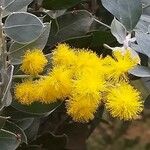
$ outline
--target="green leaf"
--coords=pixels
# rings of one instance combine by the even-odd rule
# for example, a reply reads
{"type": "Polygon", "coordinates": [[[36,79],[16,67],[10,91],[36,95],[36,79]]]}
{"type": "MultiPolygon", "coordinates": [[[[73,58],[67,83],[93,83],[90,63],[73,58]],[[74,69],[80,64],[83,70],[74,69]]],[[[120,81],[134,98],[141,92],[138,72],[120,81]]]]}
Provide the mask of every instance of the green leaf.
{"type": "Polygon", "coordinates": [[[142,5],[141,0],[102,0],[102,3],[105,8],[111,13],[125,26],[128,31],[132,31],[136,25],[139,20],[142,13],[142,5]]]}
{"type": "Polygon", "coordinates": [[[21,128],[24,130],[27,130],[25,129],[29,128],[29,126],[33,123],[34,119],[35,118],[24,118],[22,119],[17,121],[16,124],[21,128]]]}
{"type": "Polygon", "coordinates": [[[17,125],[12,122],[8,121],[5,123],[5,125],[3,129],[10,131],[14,133],[18,136],[18,140],[22,141],[20,142],[23,143],[21,142],[27,143],[27,138],[23,130],[17,125]]]}
{"type": "Polygon", "coordinates": [[[4,127],[2,126],[4,126],[6,121],[8,121],[6,120],[10,118],[8,117],[6,117],[0,116],[0,129],[4,127]]]}
{"type": "Polygon", "coordinates": [[[11,38],[15,41],[19,43],[28,43],[32,41],[33,41],[39,37],[43,30],[44,25],[43,24],[39,18],[34,15],[33,15],[29,13],[19,12],[15,12],[17,13],[13,13],[6,19],[4,27],[5,32],[7,35],[7,36],[11,38]]]}
{"type": "Polygon", "coordinates": [[[0,132],[0,149],[3,150],[16,150],[16,149],[20,144],[21,141],[18,139],[16,134],[12,133],[12,132],[1,129],[0,132]]]}
{"type": "Polygon", "coordinates": [[[87,1],[85,0],[43,0],[43,4],[42,2],[44,8],[46,9],[53,10],[67,9],[76,5],[79,3],[84,2],[82,1],[87,1]]]}
{"type": "Polygon", "coordinates": [[[8,108],[3,110],[3,115],[7,117],[8,116],[10,116],[12,120],[21,120],[25,118],[32,118],[37,116],[37,115],[26,113],[23,112],[18,110],[11,106],[8,106],[10,107],[6,107],[8,108]]]}
{"type": "Polygon", "coordinates": [[[57,18],[56,22],[54,21],[52,22],[52,26],[50,36],[48,42],[48,46],[53,47],[56,43],[61,42],[75,38],[82,37],[80,36],[85,36],[90,30],[90,28],[94,19],[93,18],[92,14],[84,10],[79,10],[72,12],[68,12],[68,13],[57,18]]]}
{"type": "Polygon", "coordinates": [[[141,78],[141,80],[144,85],[146,90],[145,90],[147,93],[148,95],[150,92],[150,77],[145,77],[147,78],[141,78]]]}
{"type": "Polygon", "coordinates": [[[5,10],[9,12],[15,12],[20,10],[31,3],[33,0],[2,0],[2,4],[3,10],[5,10]]]}
{"type": "Polygon", "coordinates": [[[13,99],[12,105],[10,106],[12,106],[16,109],[25,113],[31,114],[37,116],[46,115],[50,114],[61,105],[61,102],[57,102],[50,104],[44,104],[36,102],[28,106],[27,105],[23,105],[14,100],[13,99]]]}
{"type": "Polygon", "coordinates": [[[144,101],[146,99],[150,92],[150,91],[142,79],[137,79],[139,80],[132,80],[131,83],[132,86],[136,87],[136,89],[140,91],[142,98],[144,101]]]}
{"type": "Polygon", "coordinates": [[[68,43],[74,47],[81,48],[89,48],[96,51],[99,54],[103,54],[101,53],[105,54],[103,55],[108,54],[108,50],[107,50],[103,48],[103,44],[106,43],[109,45],[114,45],[112,44],[116,43],[116,39],[115,38],[111,33],[112,32],[106,31],[98,30],[100,31],[95,31],[91,33],[93,34],[88,34],[90,35],[86,36],[78,38],[72,39],[66,42],[68,43]]]}
{"type": "Polygon", "coordinates": [[[150,95],[149,95],[144,102],[144,106],[146,109],[150,109],[150,95]]]}
{"type": "Polygon", "coordinates": [[[117,41],[121,44],[123,44],[126,38],[127,33],[126,29],[119,21],[114,18],[111,24],[111,32],[114,36],[115,38],[116,36],[117,41]]]}
{"type": "Polygon", "coordinates": [[[36,139],[37,137],[40,125],[40,118],[34,118],[33,122],[32,123],[25,131],[25,132],[27,136],[28,141],[32,141],[36,139]]]}
{"type": "Polygon", "coordinates": [[[16,65],[21,63],[22,57],[26,51],[30,49],[31,50],[35,48],[43,50],[47,42],[49,35],[51,25],[52,24],[48,23],[43,24],[45,25],[43,29],[42,34],[34,41],[30,43],[26,44],[22,44],[15,42],[11,44],[8,54],[9,59],[11,63],[12,64],[16,65]]]}

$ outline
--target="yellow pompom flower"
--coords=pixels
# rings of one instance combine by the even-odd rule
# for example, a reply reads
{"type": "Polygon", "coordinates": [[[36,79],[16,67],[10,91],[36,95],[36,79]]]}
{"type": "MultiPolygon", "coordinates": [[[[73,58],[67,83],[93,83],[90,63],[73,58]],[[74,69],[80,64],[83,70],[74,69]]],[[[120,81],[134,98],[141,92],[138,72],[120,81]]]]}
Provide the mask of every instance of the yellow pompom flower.
{"type": "Polygon", "coordinates": [[[38,74],[43,72],[43,70],[47,63],[48,62],[42,51],[39,50],[39,49],[35,49],[31,51],[29,50],[27,51],[23,57],[21,68],[21,69],[25,74],[34,75],[38,75],[38,74]]]}
{"type": "Polygon", "coordinates": [[[31,81],[27,80],[19,84],[17,84],[14,90],[16,100],[18,100],[21,104],[28,105],[29,105],[35,101],[36,101],[37,97],[36,92],[36,85],[37,84],[33,83],[33,81],[31,81]]]}
{"type": "Polygon", "coordinates": [[[126,74],[127,76],[128,71],[137,65],[139,61],[139,58],[138,57],[134,57],[132,56],[130,51],[128,50],[127,50],[124,52],[122,52],[118,50],[117,50],[113,52],[113,58],[109,56],[108,55],[105,59],[104,57],[103,64],[104,68],[105,66],[105,71],[106,77],[107,79],[112,81],[113,78],[113,81],[117,82],[121,79],[127,79],[127,78],[126,74]]]}
{"type": "Polygon", "coordinates": [[[54,67],[50,73],[49,76],[51,77],[52,83],[51,83],[53,87],[57,92],[57,95],[58,99],[61,99],[66,97],[69,96],[72,90],[72,71],[63,67],[54,67]]]}
{"type": "Polygon", "coordinates": [[[72,75],[71,71],[66,69],[62,67],[56,67],[52,69],[48,76],[40,80],[39,81],[38,83],[39,87],[38,92],[40,96],[40,101],[43,103],[52,103],[57,101],[58,100],[63,100],[70,95],[72,88],[72,75]]]}
{"type": "Polygon", "coordinates": [[[72,117],[74,121],[79,122],[88,122],[88,121],[93,119],[94,118],[94,114],[101,103],[102,100],[101,93],[100,91],[103,90],[104,87],[103,82],[99,82],[99,80],[94,78],[89,77],[91,78],[82,77],[81,79],[78,79],[73,82],[74,84],[71,97],[70,100],[67,101],[67,113],[72,117]]]}
{"type": "Polygon", "coordinates": [[[100,101],[100,96],[102,91],[104,91],[105,87],[105,82],[101,77],[101,81],[100,79],[95,77],[94,75],[94,77],[89,74],[88,76],[88,73],[86,77],[86,75],[81,78],[74,81],[73,84],[74,82],[73,86],[73,90],[72,93],[74,94],[78,94],[86,96],[91,97],[91,100],[93,97],[93,102],[96,98],[96,101],[100,101]]]}
{"type": "Polygon", "coordinates": [[[67,109],[67,114],[72,117],[72,119],[76,122],[81,122],[83,123],[88,122],[94,118],[94,114],[99,106],[98,104],[93,103],[93,99],[89,98],[91,97],[87,97],[80,95],[76,95],[74,96],[70,99],[68,100],[66,105],[67,109]]]}
{"type": "Polygon", "coordinates": [[[74,71],[77,76],[79,75],[80,76],[84,75],[86,72],[86,74],[93,73],[97,75],[102,73],[103,68],[102,67],[102,63],[101,63],[99,58],[96,53],[92,52],[93,51],[82,49],[80,49],[76,52],[77,56],[77,60],[74,67],[74,71]]]}
{"type": "Polygon", "coordinates": [[[114,70],[114,77],[118,77],[126,73],[131,69],[137,65],[139,61],[138,58],[133,58],[130,51],[126,50],[128,51],[124,52],[124,54],[119,51],[114,51],[113,54],[116,60],[112,67],[115,67],[113,68],[114,70]]]}
{"type": "Polygon", "coordinates": [[[53,64],[54,66],[58,66],[63,65],[67,67],[71,67],[73,64],[74,66],[74,64],[76,60],[76,56],[74,51],[71,47],[66,44],[59,44],[53,52],[53,56],[52,58],[53,64]]]}
{"type": "Polygon", "coordinates": [[[136,119],[143,109],[143,104],[141,100],[140,99],[140,93],[136,90],[130,85],[126,83],[120,83],[119,85],[115,87],[110,89],[108,94],[105,106],[106,104],[106,109],[109,110],[109,111],[113,117],[117,117],[122,120],[127,120],[136,119]]]}
{"type": "Polygon", "coordinates": [[[53,84],[53,81],[51,77],[47,76],[43,78],[38,81],[38,88],[37,92],[36,92],[39,98],[39,101],[42,103],[49,104],[57,101],[57,92],[54,88],[52,82],[53,84]]]}

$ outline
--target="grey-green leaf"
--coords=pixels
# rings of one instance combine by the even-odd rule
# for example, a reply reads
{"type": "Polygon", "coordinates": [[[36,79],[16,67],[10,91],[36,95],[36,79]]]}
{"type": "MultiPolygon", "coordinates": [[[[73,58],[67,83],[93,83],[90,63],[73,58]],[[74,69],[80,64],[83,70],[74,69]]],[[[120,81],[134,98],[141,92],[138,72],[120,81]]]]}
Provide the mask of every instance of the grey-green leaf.
{"type": "Polygon", "coordinates": [[[128,72],[130,73],[131,73],[131,74],[136,76],[139,77],[150,77],[150,68],[143,66],[137,66],[128,72]]]}
{"type": "Polygon", "coordinates": [[[145,33],[140,32],[136,32],[136,34],[135,34],[137,42],[142,51],[149,57],[150,57],[150,35],[145,33]]]}
{"type": "Polygon", "coordinates": [[[138,44],[132,43],[130,43],[130,47],[135,51],[140,53],[145,54],[141,49],[138,44]]]}
{"type": "MultiPolygon", "coordinates": [[[[4,10],[2,14],[2,18],[3,18],[11,14],[11,12],[4,10]]],[[[18,11],[21,12],[27,12],[27,6],[25,7],[18,11]]]]}
{"type": "Polygon", "coordinates": [[[125,27],[122,25],[124,24],[122,24],[115,18],[114,18],[111,24],[111,33],[116,37],[117,41],[121,44],[123,44],[125,39],[126,39],[127,32],[125,27]]]}
{"type": "Polygon", "coordinates": [[[2,72],[2,77],[4,85],[2,89],[2,91],[3,95],[1,100],[2,108],[5,106],[9,106],[11,103],[12,99],[10,91],[12,80],[13,73],[14,67],[13,65],[10,65],[7,70],[7,71],[6,73],[3,69],[2,72]]]}
{"type": "Polygon", "coordinates": [[[9,12],[15,12],[20,10],[30,4],[33,0],[2,0],[2,5],[3,9],[9,12]]]}
{"type": "Polygon", "coordinates": [[[39,37],[42,32],[44,25],[39,18],[34,15],[33,15],[29,13],[21,12],[16,12],[18,13],[13,13],[7,18],[5,22],[4,29],[7,35],[15,41],[19,43],[28,43],[32,41],[33,41],[39,37]]]}
{"type": "Polygon", "coordinates": [[[135,30],[140,32],[147,33],[148,31],[148,27],[150,23],[147,22],[141,19],[140,19],[137,25],[136,26],[135,30]]]}
{"type": "Polygon", "coordinates": [[[10,47],[8,55],[11,63],[12,64],[16,65],[21,63],[21,59],[25,52],[30,49],[31,50],[35,48],[43,50],[47,42],[49,36],[50,28],[51,24],[49,23],[45,23],[44,26],[42,33],[36,40],[30,43],[25,44],[21,44],[16,42],[12,43],[12,45],[10,47]]]}
{"type": "Polygon", "coordinates": [[[125,26],[128,31],[131,31],[136,25],[139,20],[140,17],[142,13],[142,5],[141,0],[102,0],[102,3],[105,8],[111,13],[125,26]]]}

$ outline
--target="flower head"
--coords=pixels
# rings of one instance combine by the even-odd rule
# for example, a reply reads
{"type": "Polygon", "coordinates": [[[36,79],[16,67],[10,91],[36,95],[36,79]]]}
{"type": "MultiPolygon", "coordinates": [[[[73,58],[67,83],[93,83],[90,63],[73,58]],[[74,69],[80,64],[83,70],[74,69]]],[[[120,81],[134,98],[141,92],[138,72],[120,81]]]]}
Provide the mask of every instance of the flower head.
{"type": "Polygon", "coordinates": [[[125,79],[126,79],[126,75],[128,71],[137,65],[139,61],[139,58],[133,57],[132,58],[131,52],[127,50],[124,52],[122,52],[118,50],[117,52],[117,50],[113,52],[113,54],[114,60],[112,57],[108,56],[105,58],[104,59],[104,66],[106,70],[105,72],[107,76],[108,79],[112,79],[112,77],[114,81],[118,82],[120,78],[125,79]]]}
{"type": "Polygon", "coordinates": [[[102,91],[104,91],[105,87],[105,81],[102,79],[96,78],[94,75],[94,77],[89,74],[88,76],[88,74],[84,76],[83,77],[78,79],[73,82],[74,83],[73,85],[73,89],[72,93],[75,94],[79,94],[83,95],[87,97],[91,97],[91,100],[93,97],[93,102],[95,98],[97,100],[100,101],[101,97],[100,99],[101,95],[100,97],[102,91]]]}
{"type": "Polygon", "coordinates": [[[79,122],[88,122],[88,121],[93,119],[94,118],[94,114],[101,103],[101,91],[105,90],[104,89],[104,80],[98,80],[101,78],[96,78],[96,76],[92,76],[91,74],[84,74],[84,76],[80,77],[73,81],[73,87],[70,98],[67,102],[67,113],[72,117],[74,121],[79,122]]]}
{"type": "Polygon", "coordinates": [[[126,73],[131,69],[138,64],[138,60],[137,58],[133,58],[130,51],[126,51],[124,54],[119,51],[115,51],[113,54],[116,60],[114,64],[113,65],[114,68],[113,68],[115,72],[114,73],[115,76],[118,77],[124,74],[125,73],[126,73]]]}
{"type": "Polygon", "coordinates": [[[18,101],[22,104],[27,105],[29,105],[35,101],[36,101],[37,97],[35,90],[36,90],[36,84],[31,81],[27,80],[21,83],[16,85],[15,90],[15,96],[18,101]]]}
{"type": "Polygon", "coordinates": [[[66,97],[69,96],[72,90],[72,74],[71,70],[65,68],[60,66],[61,67],[54,67],[50,73],[49,75],[52,81],[52,83],[51,83],[54,89],[56,90],[58,99],[61,99],[66,97]]]}
{"type": "Polygon", "coordinates": [[[48,76],[44,78],[43,78],[38,81],[38,86],[37,95],[39,95],[39,101],[42,103],[49,104],[57,101],[57,92],[54,88],[53,83],[52,85],[53,81],[52,78],[48,76]]]}
{"type": "Polygon", "coordinates": [[[94,114],[99,106],[100,105],[95,104],[93,101],[93,99],[91,99],[88,97],[86,97],[81,95],[77,95],[75,96],[74,96],[70,99],[67,101],[67,114],[71,116],[72,117],[74,121],[79,122],[88,122],[88,121],[93,119],[94,118],[94,114]]]}
{"type": "Polygon", "coordinates": [[[70,71],[71,70],[67,70],[63,67],[56,67],[52,69],[48,76],[40,80],[39,81],[38,83],[39,87],[38,92],[40,96],[40,101],[44,103],[51,103],[57,101],[59,98],[59,100],[63,100],[70,95],[72,88],[72,75],[70,71]]]}
{"type": "Polygon", "coordinates": [[[91,74],[100,75],[101,74],[103,69],[102,67],[102,63],[101,63],[99,58],[96,53],[93,52],[89,50],[81,49],[76,52],[77,56],[77,60],[74,67],[74,71],[77,76],[81,76],[85,74],[91,74]]]}
{"type": "Polygon", "coordinates": [[[139,114],[143,109],[143,104],[140,100],[140,93],[136,90],[130,85],[126,83],[122,83],[120,84],[114,88],[111,88],[107,96],[106,105],[106,109],[110,111],[111,115],[114,117],[118,117],[120,119],[127,120],[136,119],[139,114]]]}
{"type": "Polygon", "coordinates": [[[70,66],[74,65],[75,60],[76,62],[76,57],[75,53],[73,49],[71,49],[71,47],[66,44],[59,44],[55,50],[53,52],[53,58],[52,56],[53,64],[54,66],[58,66],[63,65],[67,67],[72,67],[70,66]]]}
{"type": "Polygon", "coordinates": [[[42,73],[44,68],[47,63],[47,60],[43,53],[39,49],[35,49],[31,51],[29,50],[26,52],[23,58],[22,63],[21,69],[24,73],[32,75],[39,75],[37,74],[42,73]]]}

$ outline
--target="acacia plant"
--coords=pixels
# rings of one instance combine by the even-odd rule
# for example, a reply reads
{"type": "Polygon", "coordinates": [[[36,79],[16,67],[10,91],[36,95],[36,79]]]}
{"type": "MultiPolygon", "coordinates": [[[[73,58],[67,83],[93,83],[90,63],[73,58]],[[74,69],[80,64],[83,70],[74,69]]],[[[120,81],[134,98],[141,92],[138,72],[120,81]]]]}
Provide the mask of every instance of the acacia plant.
{"type": "Polygon", "coordinates": [[[0,3],[0,98],[0,149],[3,150],[58,150],[69,149],[82,150],[86,149],[86,141],[98,124],[102,122],[109,123],[104,116],[108,116],[117,120],[121,120],[123,126],[128,122],[141,118],[144,107],[148,108],[149,92],[149,85],[147,81],[144,77],[150,77],[149,61],[150,35],[150,2],[147,0],[53,0],[1,0],[0,3]],[[133,79],[142,82],[142,86],[133,85],[133,79]],[[144,88],[146,95],[142,92],[141,87],[144,88]]]}

